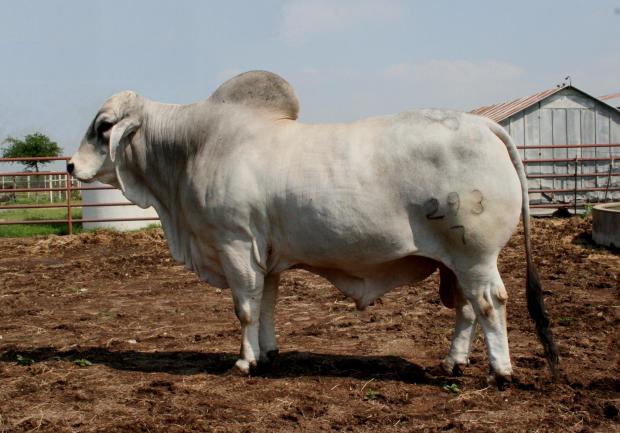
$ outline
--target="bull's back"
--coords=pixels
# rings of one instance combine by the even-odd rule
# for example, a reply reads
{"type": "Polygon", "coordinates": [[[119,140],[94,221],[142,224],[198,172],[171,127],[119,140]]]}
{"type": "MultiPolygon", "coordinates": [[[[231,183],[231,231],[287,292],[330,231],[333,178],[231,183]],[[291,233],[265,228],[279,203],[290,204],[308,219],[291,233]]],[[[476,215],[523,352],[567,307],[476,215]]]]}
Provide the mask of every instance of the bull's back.
{"type": "Polygon", "coordinates": [[[277,220],[274,234],[291,259],[305,262],[314,261],[313,265],[345,265],[341,262],[364,264],[391,260],[413,254],[442,258],[450,251],[498,250],[505,244],[518,219],[520,204],[519,182],[503,143],[475,117],[456,113],[433,111],[423,111],[367,120],[347,125],[302,125],[286,134],[286,146],[279,155],[281,167],[273,172],[280,177],[270,205],[272,216],[277,220]]]}

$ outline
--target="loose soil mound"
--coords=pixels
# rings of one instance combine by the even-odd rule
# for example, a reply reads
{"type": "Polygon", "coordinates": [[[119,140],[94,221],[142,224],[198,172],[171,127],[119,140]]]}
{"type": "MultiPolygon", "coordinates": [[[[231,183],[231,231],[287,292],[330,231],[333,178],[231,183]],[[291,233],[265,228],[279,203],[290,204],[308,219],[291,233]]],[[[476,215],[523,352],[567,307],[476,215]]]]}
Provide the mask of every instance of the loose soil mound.
{"type": "Polygon", "coordinates": [[[162,233],[157,230],[126,234],[102,232],[74,236],[0,240],[0,432],[174,432],[197,431],[230,432],[324,431],[525,432],[619,432],[620,384],[619,352],[620,294],[620,256],[590,244],[590,222],[577,218],[535,220],[533,226],[535,251],[560,352],[565,381],[550,383],[543,356],[525,307],[522,234],[516,234],[501,255],[500,268],[509,292],[509,339],[517,381],[504,392],[486,384],[487,363],[482,336],[477,337],[470,367],[458,378],[440,375],[436,367],[449,348],[454,314],[439,303],[437,275],[420,285],[396,289],[362,313],[326,281],[304,271],[290,271],[283,276],[277,319],[281,355],[274,365],[247,379],[229,374],[239,348],[239,331],[229,291],[212,289],[171,260],[162,233]]]}

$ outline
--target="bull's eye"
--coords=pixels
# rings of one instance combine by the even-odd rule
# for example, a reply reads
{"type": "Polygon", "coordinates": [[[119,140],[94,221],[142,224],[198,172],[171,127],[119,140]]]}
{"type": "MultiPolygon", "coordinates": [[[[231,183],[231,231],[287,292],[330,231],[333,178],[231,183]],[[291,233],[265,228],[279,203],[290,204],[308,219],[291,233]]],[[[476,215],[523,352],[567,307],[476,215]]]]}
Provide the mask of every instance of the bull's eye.
{"type": "Polygon", "coordinates": [[[110,129],[113,125],[113,123],[105,121],[103,121],[98,125],[97,130],[98,135],[102,136],[105,133],[110,130],[110,129]]]}

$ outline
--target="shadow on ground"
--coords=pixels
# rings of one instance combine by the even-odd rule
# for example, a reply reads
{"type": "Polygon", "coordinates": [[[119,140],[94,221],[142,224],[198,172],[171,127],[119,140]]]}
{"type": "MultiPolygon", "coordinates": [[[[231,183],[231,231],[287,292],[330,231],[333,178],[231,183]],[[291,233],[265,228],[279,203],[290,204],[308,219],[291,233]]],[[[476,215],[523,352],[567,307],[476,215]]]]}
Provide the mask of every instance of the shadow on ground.
{"type": "MultiPolygon", "coordinates": [[[[8,349],[0,353],[0,362],[15,363],[20,355],[23,363],[36,363],[54,360],[71,362],[80,359],[85,359],[94,364],[103,364],[115,369],[122,370],[148,372],[161,372],[182,375],[190,375],[203,373],[221,375],[229,373],[239,355],[231,353],[214,353],[183,351],[161,352],[119,351],[102,348],[93,348],[77,349],[62,351],[51,346],[32,349],[8,349]]],[[[327,354],[291,351],[280,354],[276,360],[268,366],[260,366],[254,375],[260,377],[275,378],[315,376],[350,377],[360,379],[380,378],[384,380],[395,380],[409,383],[441,385],[446,381],[434,376],[425,368],[395,356],[362,356],[327,354]]]]}

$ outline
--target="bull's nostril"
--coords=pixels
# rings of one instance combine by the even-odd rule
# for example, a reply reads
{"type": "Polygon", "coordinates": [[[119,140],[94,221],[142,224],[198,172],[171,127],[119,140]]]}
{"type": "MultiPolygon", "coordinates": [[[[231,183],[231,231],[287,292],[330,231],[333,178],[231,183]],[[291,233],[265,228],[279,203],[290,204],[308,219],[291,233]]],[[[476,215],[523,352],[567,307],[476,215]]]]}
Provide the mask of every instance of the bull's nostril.
{"type": "Polygon", "coordinates": [[[69,163],[71,162],[67,163],[67,171],[70,175],[73,172],[74,168],[74,163],[69,163]]]}

